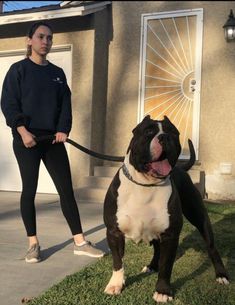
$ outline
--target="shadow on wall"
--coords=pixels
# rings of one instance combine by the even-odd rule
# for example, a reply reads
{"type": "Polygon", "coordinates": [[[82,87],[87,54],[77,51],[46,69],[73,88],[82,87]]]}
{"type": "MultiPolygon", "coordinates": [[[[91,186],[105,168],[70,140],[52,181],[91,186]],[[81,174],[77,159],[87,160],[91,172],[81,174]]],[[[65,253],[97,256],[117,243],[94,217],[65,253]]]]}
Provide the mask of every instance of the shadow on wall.
{"type": "MultiPolygon", "coordinates": [[[[106,9],[100,12],[94,13],[94,29],[95,33],[94,38],[94,58],[93,75],[92,98],[92,109],[91,144],[90,148],[97,152],[104,153],[105,151],[104,143],[105,145],[107,105],[108,93],[108,79],[109,57],[109,49],[110,43],[113,38],[113,24],[112,7],[110,4],[106,9]]],[[[96,158],[91,158],[90,174],[93,174],[93,170],[94,166],[103,164],[103,161],[96,158]]]]}

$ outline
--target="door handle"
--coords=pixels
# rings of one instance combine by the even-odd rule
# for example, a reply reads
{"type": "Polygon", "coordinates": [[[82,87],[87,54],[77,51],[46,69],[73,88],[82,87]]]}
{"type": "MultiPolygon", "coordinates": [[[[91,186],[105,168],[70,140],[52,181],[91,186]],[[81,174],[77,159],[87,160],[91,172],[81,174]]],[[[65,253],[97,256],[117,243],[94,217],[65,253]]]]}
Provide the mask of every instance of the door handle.
{"type": "Polygon", "coordinates": [[[193,93],[194,91],[195,93],[196,87],[195,89],[196,85],[196,80],[194,79],[193,78],[190,82],[190,87],[189,91],[193,93]]]}

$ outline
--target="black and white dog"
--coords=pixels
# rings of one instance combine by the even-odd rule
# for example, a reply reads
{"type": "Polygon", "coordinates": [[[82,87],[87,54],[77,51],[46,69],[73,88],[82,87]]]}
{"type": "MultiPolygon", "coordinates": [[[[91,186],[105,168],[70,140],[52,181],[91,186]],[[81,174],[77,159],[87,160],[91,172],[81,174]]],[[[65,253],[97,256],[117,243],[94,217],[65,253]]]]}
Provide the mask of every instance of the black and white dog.
{"type": "Polygon", "coordinates": [[[215,269],[217,281],[222,284],[228,284],[228,276],[219,254],[215,247],[212,229],[201,195],[195,187],[186,171],[194,164],[195,154],[193,146],[189,140],[190,151],[192,155],[188,163],[181,167],[175,166],[181,151],[178,129],[166,117],[161,121],[152,120],[148,115],[133,131],[133,137],[131,141],[123,164],[114,178],[107,192],[104,205],[104,221],[107,228],[107,239],[113,258],[113,274],[104,292],[111,295],[121,294],[124,284],[124,273],[123,262],[125,243],[125,237],[129,238],[138,243],[140,241],[150,242],[154,248],[154,254],[150,264],[142,271],[158,271],[158,279],[156,285],[156,291],[153,296],[155,302],[166,302],[173,299],[173,294],[170,284],[170,280],[177,249],[183,221],[182,214],[198,229],[206,243],[207,249],[215,269]]]}

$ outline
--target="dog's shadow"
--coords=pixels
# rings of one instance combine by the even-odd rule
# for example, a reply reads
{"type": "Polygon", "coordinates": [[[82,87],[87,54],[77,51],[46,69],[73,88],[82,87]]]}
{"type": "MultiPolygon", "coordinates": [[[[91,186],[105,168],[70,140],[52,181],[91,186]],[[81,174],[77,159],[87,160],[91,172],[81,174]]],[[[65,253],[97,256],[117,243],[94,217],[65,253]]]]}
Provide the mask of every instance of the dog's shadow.
{"type": "Polygon", "coordinates": [[[135,283],[140,282],[145,278],[150,276],[152,274],[157,274],[154,272],[141,272],[141,273],[127,277],[126,281],[125,282],[125,287],[131,286],[131,285],[135,283]]]}
{"type": "MultiPolygon", "coordinates": [[[[232,214],[226,215],[220,220],[212,225],[216,246],[224,262],[226,258],[225,266],[229,273],[234,274],[235,270],[234,262],[235,254],[235,250],[233,247],[229,247],[229,236],[233,235],[234,237],[235,231],[235,213],[230,213],[232,214]],[[228,238],[226,238],[226,232],[230,232],[228,238]],[[225,233],[222,236],[221,230],[225,233]]],[[[203,252],[207,257],[196,270],[191,271],[190,268],[190,273],[183,277],[177,279],[172,283],[177,291],[177,288],[182,286],[188,281],[196,277],[201,275],[209,269],[213,265],[207,254],[206,245],[203,240],[197,229],[193,229],[195,230],[190,234],[189,234],[180,242],[177,253],[176,261],[183,257],[187,250],[192,249],[198,252],[203,252]]],[[[146,273],[142,273],[131,276],[126,279],[126,287],[140,281],[146,277],[151,275],[154,272],[146,273]]],[[[150,262],[144,262],[142,263],[147,265],[150,262]]]]}
{"type": "MultiPolygon", "coordinates": [[[[235,213],[229,213],[231,214],[224,215],[222,219],[212,224],[212,227],[214,235],[215,245],[224,263],[225,267],[229,274],[234,274],[235,270],[234,261],[235,253],[235,249],[229,246],[231,241],[231,235],[234,236],[235,232],[235,228],[234,224],[235,220],[235,213]],[[228,232],[228,237],[226,237],[226,232],[228,232]]],[[[208,255],[206,245],[203,240],[197,229],[195,229],[192,233],[186,236],[180,243],[177,255],[176,260],[180,259],[185,253],[188,249],[192,249],[198,252],[203,252],[206,256],[205,260],[202,263],[197,269],[191,272],[186,276],[178,279],[172,284],[176,287],[180,287],[186,283],[189,280],[201,275],[209,269],[213,265],[208,255]]],[[[211,213],[216,213],[215,211],[211,213]]]]}

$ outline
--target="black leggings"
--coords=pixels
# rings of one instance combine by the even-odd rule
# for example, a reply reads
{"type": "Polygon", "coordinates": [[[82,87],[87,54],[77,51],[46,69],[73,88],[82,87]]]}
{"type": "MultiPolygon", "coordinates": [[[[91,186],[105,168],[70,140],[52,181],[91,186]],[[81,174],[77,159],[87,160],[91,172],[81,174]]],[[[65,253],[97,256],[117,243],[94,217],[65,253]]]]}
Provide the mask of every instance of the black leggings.
{"type": "Polygon", "coordinates": [[[20,143],[14,140],[13,145],[14,152],[19,166],[22,182],[22,191],[20,205],[22,218],[27,232],[27,236],[36,236],[36,222],[35,199],[38,181],[40,161],[43,161],[52,179],[59,194],[62,211],[73,235],[82,233],[80,217],[73,190],[70,168],[67,152],[63,143],[53,144],[46,142],[40,143],[31,148],[27,148],[20,143]]]}

